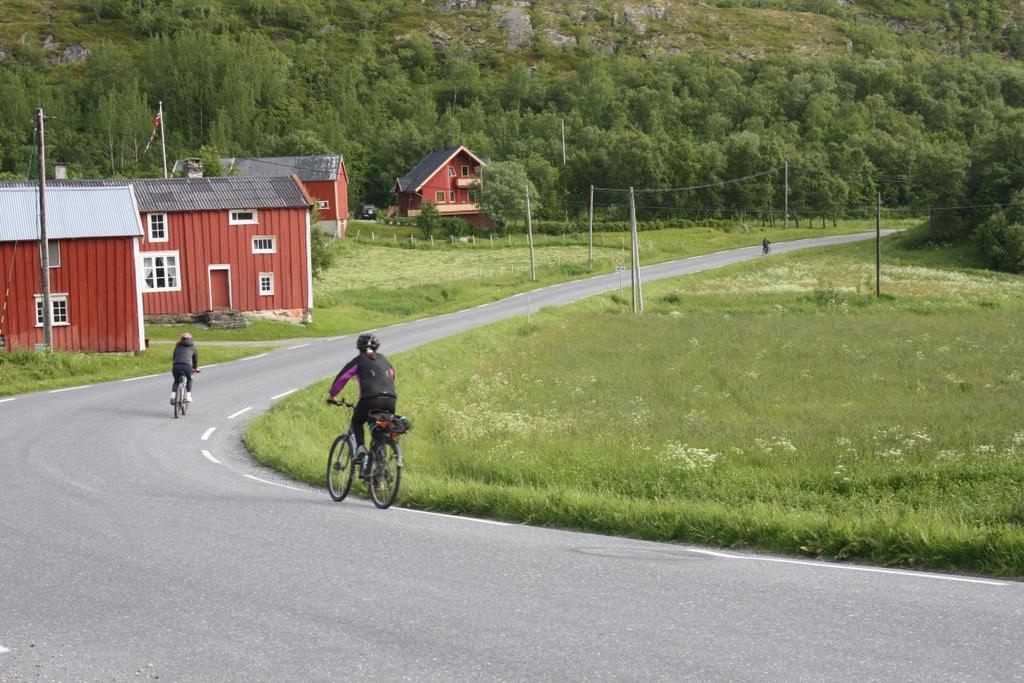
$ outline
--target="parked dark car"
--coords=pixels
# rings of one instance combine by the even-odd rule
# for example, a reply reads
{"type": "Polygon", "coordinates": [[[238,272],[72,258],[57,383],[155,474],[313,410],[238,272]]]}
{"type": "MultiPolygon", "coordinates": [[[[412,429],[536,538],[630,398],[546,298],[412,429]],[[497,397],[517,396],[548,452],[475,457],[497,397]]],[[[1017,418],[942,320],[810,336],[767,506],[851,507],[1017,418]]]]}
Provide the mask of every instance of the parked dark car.
{"type": "Polygon", "coordinates": [[[375,220],[377,215],[377,209],[375,205],[371,204],[363,204],[359,206],[356,214],[356,218],[362,220],[375,220]]]}

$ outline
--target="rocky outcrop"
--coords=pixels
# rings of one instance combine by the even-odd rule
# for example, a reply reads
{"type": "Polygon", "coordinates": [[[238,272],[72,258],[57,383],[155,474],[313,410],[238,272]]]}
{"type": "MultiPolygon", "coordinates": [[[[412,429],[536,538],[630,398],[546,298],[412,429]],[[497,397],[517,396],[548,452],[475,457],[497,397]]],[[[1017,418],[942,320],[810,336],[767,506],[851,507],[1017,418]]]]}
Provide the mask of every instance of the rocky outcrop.
{"type": "Polygon", "coordinates": [[[451,0],[438,3],[437,7],[438,11],[447,12],[471,9],[478,9],[486,7],[487,0],[451,0]]]}
{"type": "Polygon", "coordinates": [[[632,26],[638,34],[645,34],[647,30],[647,20],[651,19],[664,20],[667,11],[664,7],[649,5],[632,7],[631,6],[623,8],[623,19],[626,24],[632,26]]]}
{"type": "Polygon", "coordinates": [[[505,12],[497,22],[497,26],[506,31],[506,44],[509,49],[520,49],[528,46],[532,43],[533,35],[533,26],[529,15],[519,6],[515,6],[505,12]]]}
{"type": "Polygon", "coordinates": [[[560,51],[564,50],[566,46],[574,46],[578,44],[578,41],[576,37],[572,35],[563,34],[552,29],[544,29],[543,33],[544,37],[554,45],[560,51]]]}

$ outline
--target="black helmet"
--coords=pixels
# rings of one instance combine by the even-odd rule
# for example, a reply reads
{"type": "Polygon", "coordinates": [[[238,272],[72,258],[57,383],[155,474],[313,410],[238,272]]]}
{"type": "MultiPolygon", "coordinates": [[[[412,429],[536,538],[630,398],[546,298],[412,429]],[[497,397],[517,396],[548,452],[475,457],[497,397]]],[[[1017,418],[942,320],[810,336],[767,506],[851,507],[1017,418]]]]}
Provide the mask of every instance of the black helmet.
{"type": "Polygon", "coordinates": [[[380,342],[376,335],[369,333],[362,333],[357,339],[356,347],[359,351],[363,351],[369,348],[375,351],[379,348],[380,342]]]}

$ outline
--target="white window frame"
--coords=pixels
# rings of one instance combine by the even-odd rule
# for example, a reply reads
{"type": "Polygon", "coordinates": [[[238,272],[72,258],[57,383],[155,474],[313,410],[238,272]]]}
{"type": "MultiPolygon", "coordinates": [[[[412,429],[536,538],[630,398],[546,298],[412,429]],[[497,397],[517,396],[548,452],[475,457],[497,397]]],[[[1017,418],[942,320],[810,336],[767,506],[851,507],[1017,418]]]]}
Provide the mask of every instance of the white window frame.
{"type": "Polygon", "coordinates": [[[178,251],[167,251],[159,252],[153,251],[151,252],[140,252],[141,262],[140,267],[142,292],[147,293],[180,291],[182,278],[181,267],[181,259],[178,251]],[[153,263],[151,267],[155,270],[156,266],[155,259],[162,258],[165,260],[164,267],[166,272],[167,267],[166,260],[170,258],[174,259],[173,265],[175,276],[175,282],[174,286],[168,286],[160,287],[156,286],[156,273],[153,274],[154,286],[150,286],[147,281],[147,260],[151,260],[153,263]]]}
{"type": "Polygon", "coordinates": [[[51,269],[57,269],[61,267],[61,254],[60,243],[55,240],[47,240],[48,250],[48,267],[51,269]]]}
{"type": "Polygon", "coordinates": [[[464,178],[469,176],[469,165],[464,163],[461,167],[461,174],[464,178]]]}
{"type": "Polygon", "coordinates": [[[456,203],[456,193],[454,190],[450,190],[452,191],[449,191],[449,203],[456,203]]]}
{"type": "Polygon", "coordinates": [[[448,177],[456,177],[456,171],[454,166],[449,166],[448,169],[448,177]]]}
{"type": "Polygon", "coordinates": [[[260,296],[273,296],[275,292],[274,272],[260,272],[258,275],[258,287],[260,296]],[[269,290],[264,288],[264,281],[265,277],[269,283],[269,290]]]}
{"type": "MultiPolygon", "coordinates": [[[[50,295],[50,318],[51,326],[70,326],[70,320],[67,293],[56,293],[50,295]],[[63,320],[58,320],[56,316],[57,303],[63,304],[63,320]]],[[[35,305],[35,328],[43,327],[43,321],[40,314],[41,312],[43,299],[42,294],[34,295],[35,305]]]]}
{"type": "Polygon", "coordinates": [[[247,225],[258,224],[259,220],[258,214],[258,210],[254,209],[233,209],[229,211],[229,225],[247,225]],[[251,214],[251,218],[240,218],[238,214],[251,214]]]}
{"type": "Polygon", "coordinates": [[[154,243],[169,242],[169,230],[166,213],[153,213],[147,215],[147,237],[149,242],[154,243]],[[163,236],[159,237],[154,234],[154,219],[158,219],[162,228],[163,236]]]}
{"type": "Polygon", "coordinates": [[[252,254],[271,254],[276,253],[276,236],[272,235],[254,235],[251,240],[252,250],[252,254]],[[257,242],[261,240],[270,240],[270,248],[258,247],[257,242]]]}
{"type": "Polygon", "coordinates": [[[435,191],[435,204],[441,204],[445,203],[445,197],[446,193],[443,191],[435,191]]]}
{"type": "Polygon", "coordinates": [[[318,200],[317,204],[319,209],[329,209],[330,207],[330,202],[327,200],[318,200]]]}

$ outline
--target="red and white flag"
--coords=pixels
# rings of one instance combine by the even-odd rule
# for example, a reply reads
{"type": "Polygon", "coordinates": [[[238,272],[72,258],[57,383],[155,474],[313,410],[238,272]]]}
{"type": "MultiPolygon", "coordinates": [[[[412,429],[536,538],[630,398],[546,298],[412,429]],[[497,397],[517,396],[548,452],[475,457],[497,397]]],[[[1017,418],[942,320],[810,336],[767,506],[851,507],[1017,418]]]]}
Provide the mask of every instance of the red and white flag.
{"type": "Polygon", "coordinates": [[[158,113],[155,118],[153,124],[151,135],[144,150],[143,154],[147,153],[154,140],[157,133],[158,126],[160,125],[162,113],[158,113]]]}

